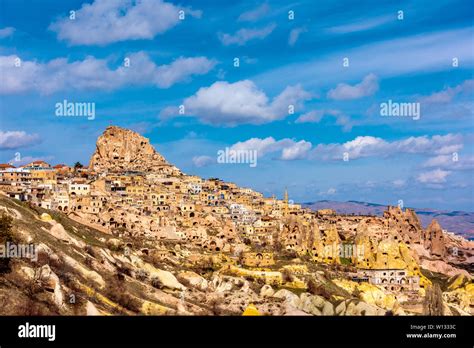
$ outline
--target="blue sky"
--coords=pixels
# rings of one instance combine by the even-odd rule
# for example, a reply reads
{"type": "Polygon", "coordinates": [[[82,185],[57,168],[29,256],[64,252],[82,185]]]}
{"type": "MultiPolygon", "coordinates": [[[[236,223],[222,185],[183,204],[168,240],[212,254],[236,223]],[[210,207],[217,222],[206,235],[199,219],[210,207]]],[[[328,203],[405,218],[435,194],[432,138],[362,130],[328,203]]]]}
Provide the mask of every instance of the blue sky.
{"type": "Polygon", "coordinates": [[[317,1],[234,1],[229,3],[212,1],[21,1],[0,0],[0,162],[10,162],[19,152],[21,160],[13,163],[18,165],[33,159],[44,159],[52,163],[87,163],[94,149],[97,136],[110,124],[131,128],[150,138],[160,153],[186,173],[219,178],[281,197],[286,186],[292,199],[299,202],[322,200],[357,200],[393,205],[402,199],[405,206],[473,211],[474,200],[473,97],[474,34],[472,4],[468,1],[317,1]],[[55,116],[55,104],[62,101],[95,103],[96,118],[55,116]],[[217,163],[217,151],[227,148],[258,151],[258,165],[217,163]],[[380,105],[390,100],[397,103],[420,103],[420,117],[381,117],[380,105]],[[178,113],[179,104],[186,106],[184,115],[178,113]],[[185,19],[179,20],[179,10],[184,11],[185,19]],[[239,58],[240,66],[234,67],[234,58],[239,58]],[[294,113],[288,113],[288,105],[293,105],[294,113]],[[131,66],[123,66],[127,57],[131,66]]]}

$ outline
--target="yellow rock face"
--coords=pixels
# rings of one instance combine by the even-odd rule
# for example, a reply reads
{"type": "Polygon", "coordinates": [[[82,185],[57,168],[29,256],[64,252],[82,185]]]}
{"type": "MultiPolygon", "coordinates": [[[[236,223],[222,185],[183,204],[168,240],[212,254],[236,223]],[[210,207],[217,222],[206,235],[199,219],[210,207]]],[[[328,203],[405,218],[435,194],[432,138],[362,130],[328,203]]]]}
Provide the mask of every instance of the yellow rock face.
{"type": "Polygon", "coordinates": [[[161,305],[147,301],[143,301],[142,307],[141,308],[141,312],[145,315],[166,315],[170,310],[170,309],[161,305]]]}
{"type": "Polygon", "coordinates": [[[308,269],[306,265],[302,264],[298,264],[296,265],[286,265],[281,268],[284,269],[285,269],[295,274],[303,274],[308,273],[308,269]]]}
{"type": "Polygon", "coordinates": [[[249,304],[249,305],[245,310],[242,315],[245,316],[259,316],[261,315],[259,311],[257,309],[253,304],[249,304]]]}
{"type": "Polygon", "coordinates": [[[394,310],[398,308],[398,303],[394,295],[390,294],[385,294],[385,292],[376,286],[372,284],[366,283],[360,283],[357,288],[360,292],[359,298],[368,304],[373,304],[381,308],[389,310],[394,310]]]}
{"type": "MultiPolygon", "coordinates": [[[[473,300],[474,298],[474,284],[472,283],[469,284],[465,286],[466,292],[470,295],[473,300]]],[[[472,300],[471,303],[473,303],[472,300]]]]}
{"type": "MultiPolygon", "coordinates": [[[[432,285],[432,282],[427,278],[426,277],[421,275],[420,278],[420,287],[423,288],[419,290],[421,290],[425,289],[432,285]]],[[[420,291],[420,295],[422,294],[420,291]]]]}
{"type": "Polygon", "coordinates": [[[341,244],[341,240],[340,239],[337,231],[336,226],[332,226],[324,232],[323,241],[324,246],[326,250],[326,255],[324,256],[322,261],[328,263],[335,263],[340,264],[340,259],[339,255],[340,251],[339,248],[341,244]]]}
{"type": "Polygon", "coordinates": [[[407,268],[407,263],[402,257],[398,243],[394,241],[388,240],[382,240],[378,245],[376,256],[376,259],[374,263],[373,268],[378,269],[403,269],[407,268]]]}
{"type": "Polygon", "coordinates": [[[471,281],[467,276],[463,274],[459,274],[450,278],[448,282],[449,282],[448,290],[451,291],[452,291],[464,286],[466,284],[470,283],[471,281]]]}
{"type": "Polygon", "coordinates": [[[399,304],[394,295],[390,294],[386,294],[382,289],[375,285],[368,283],[359,283],[344,279],[337,279],[332,281],[338,286],[351,293],[358,291],[360,299],[365,302],[387,310],[391,310],[395,311],[399,309],[399,304]]]}
{"type": "Polygon", "coordinates": [[[307,287],[306,283],[302,280],[298,279],[294,279],[294,280],[290,282],[286,282],[284,285],[287,287],[298,289],[307,289],[307,287]]]}
{"type": "Polygon", "coordinates": [[[351,280],[341,279],[334,279],[333,282],[338,286],[352,294],[357,288],[358,284],[357,282],[349,281],[351,280]]]}
{"type": "Polygon", "coordinates": [[[46,213],[42,213],[40,219],[41,217],[41,220],[46,222],[51,221],[53,220],[51,216],[50,215],[46,213]]]}
{"type": "Polygon", "coordinates": [[[443,298],[446,302],[455,306],[459,308],[465,312],[472,315],[471,308],[474,304],[474,284],[470,281],[463,287],[459,287],[455,290],[443,293],[443,298]]]}
{"type": "Polygon", "coordinates": [[[425,287],[431,285],[431,281],[421,274],[419,264],[406,244],[392,239],[383,240],[378,243],[369,237],[369,235],[363,233],[356,236],[356,242],[358,254],[354,255],[352,259],[353,263],[359,268],[374,269],[405,269],[408,271],[408,275],[420,277],[420,286],[425,287]]]}
{"type": "Polygon", "coordinates": [[[228,265],[224,267],[223,266],[222,271],[232,275],[244,277],[251,277],[255,279],[263,279],[266,284],[275,285],[281,285],[283,280],[282,273],[277,271],[264,271],[250,270],[242,268],[237,267],[232,265],[228,265]]]}
{"type": "Polygon", "coordinates": [[[368,268],[366,269],[373,268],[376,261],[375,255],[376,247],[375,243],[372,241],[368,235],[364,233],[361,233],[356,236],[355,240],[356,248],[357,252],[352,256],[352,261],[355,266],[359,268],[368,268]]]}
{"type": "Polygon", "coordinates": [[[313,244],[311,249],[314,260],[318,262],[333,263],[340,264],[340,253],[341,241],[337,231],[336,226],[332,226],[323,232],[316,230],[313,231],[313,244]]]}
{"type": "Polygon", "coordinates": [[[220,253],[218,254],[214,254],[210,256],[212,264],[217,267],[230,263],[234,263],[229,257],[224,254],[220,253]]]}

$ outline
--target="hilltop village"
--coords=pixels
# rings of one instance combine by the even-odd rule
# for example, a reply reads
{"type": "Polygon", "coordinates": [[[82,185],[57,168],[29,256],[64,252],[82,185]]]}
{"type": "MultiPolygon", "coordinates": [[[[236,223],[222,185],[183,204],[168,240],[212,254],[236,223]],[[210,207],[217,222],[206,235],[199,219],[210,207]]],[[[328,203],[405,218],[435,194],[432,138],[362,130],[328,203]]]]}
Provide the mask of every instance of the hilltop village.
{"type": "Polygon", "coordinates": [[[97,140],[96,149],[87,166],[51,165],[43,161],[36,161],[17,168],[9,164],[0,165],[1,211],[12,218],[12,228],[19,240],[36,243],[44,261],[12,260],[9,272],[0,284],[0,301],[4,289],[19,288],[13,308],[28,300],[38,303],[38,312],[46,302],[52,314],[189,314],[212,315],[414,315],[419,314],[470,315],[474,314],[474,287],[472,283],[473,243],[443,230],[435,219],[424,229],[413,210],[389,206],[382,217],[370,216],[340,215],[330,209],[312,211],[290,201],[286,190],[283,199],[265,197],[259,192],[214,178],[207,179],[185,174],[154,150],[148,139],[130,130],[110,125],[97,140]],[[40,285],[39,295],[27,299],[20,288],[24,283],[40,285]],[[77,296],[78,301],[67,301],[70,294],[77,296]],[[440,305],[433,310],[436,296],[440,305]],[[27,224],[24,216],[29,216],[32,220],[27,224]]]}

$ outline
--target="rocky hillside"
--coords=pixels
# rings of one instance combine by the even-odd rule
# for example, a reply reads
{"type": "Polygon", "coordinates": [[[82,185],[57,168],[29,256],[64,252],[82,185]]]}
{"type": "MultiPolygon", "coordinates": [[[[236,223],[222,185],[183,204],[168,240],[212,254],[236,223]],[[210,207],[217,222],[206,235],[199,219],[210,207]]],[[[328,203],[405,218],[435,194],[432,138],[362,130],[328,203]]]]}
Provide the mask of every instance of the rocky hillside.
{"type": "MultiPolygon", "coordinates": [[[[0,275],[0,305],[2,315],[104,315],[108,314],[201,315],[238,315],[245,314],[294,315],[385,315],[388,311],[396,314],[421,313],[421,307],[403,305],[393,296],[370,284],[359,284],[346,280],[343,276],[349,269],[342,265],[331,265],[285,256],[264,271],[245,270],[223,254],[192,256],[192,250],[180,243],[151,244],[140,238],[117,238],[80,224],[61,213],[56,213],[0,196],[0,209],[2,213],[1,236],[9,235],[16,243],[31,243],[37,246],[37,259],[12,258],[0,275]],[[258,280],[266,278],[278,279],[274,286],[258,280]],[[12,227],[7,231],[8,223],[12,227]]],[[[460,274],[450,277],[430,273],[426,274],[443,284],[445,313],[468,314],[474,290],[469,276],[460,274]]],[[[294,221],[287,229],[295,225],[294,221]]]]}
{"type": "Polygon", "coordinates": [[[12,227],[11,234],[16,243],[32,243],[37,245],[38,256],[36,260],[12,258],[0,276],[0,302],[2,315],[80,315],[135,314],[171,315],[176,314],[212,315],[216,314],[239,315],[245,311],[249,313],[256,312],[258,307],[260,313],[273,315],[314,313],[329,315],[335,314],[335,306],[328,300],[333,293],[345,296],[348,303],[344,303],[336,310],[341,314],[356,314],[363,310],[374,313],[384,313],[383,309],[360,301],[333,284],[320,271],[315,281],[328,299],[308,293],[300,297],[285,289],[274,289],[269,285],[257,285],[243,277],[229,274],[240,272],[238,268],[224,267],[230,261],[221,257],[207,257],[194,264],[187,262],[190,251],[180,248],[180,244],[163,246],[159,249],[136,239],[132,241],[121,240],[79,224],[63,215],[44,211],[4,197],[0,197],[0,206],[3,216],[11,217],[12,227]],[[170,250],[169,256],[164,258],[157,256],[165,250],[170,250]]]}
{"type": "MultiPolygon", "coordinates": [[[[462,211],[450,211],[430,209],[419,209],[415,208],[413,209],[420,219],[422,224],[425,228],[430,224],[433,219],[437,220],[443,228],[469,239],[474,239],[474,213],[462,211]]],[[[386,209],[386,205],[355,201],[340,202],[336,201],[323,200],[318,202],[304,203],[303,206],[316,210],[329,208],[334,210],[339,214],[353,214],[381,216],[386,209]]]]}

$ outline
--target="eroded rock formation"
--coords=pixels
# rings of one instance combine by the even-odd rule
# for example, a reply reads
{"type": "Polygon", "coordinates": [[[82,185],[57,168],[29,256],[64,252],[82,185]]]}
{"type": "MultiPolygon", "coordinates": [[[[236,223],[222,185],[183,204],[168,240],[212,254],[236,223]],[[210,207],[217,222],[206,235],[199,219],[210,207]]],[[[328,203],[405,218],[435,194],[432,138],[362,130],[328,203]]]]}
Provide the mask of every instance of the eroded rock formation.
{"type": "Polygon", "coordinates": [[[435,218],[427,228],[425,232],[425,236],[424,240],[425,248],[431,251],[431,254],[436,256],[443,257],[445,256],[445,240],[443,232],[441,227],[435,218]]]}
{"type": "Polygon", "coordinates": [[[104,172],[115,172],[130,171],[153,172],[177,175],[181,172],[177,168],[169,164],[162,155],[159,154],[150,143],[148,139],[133,131],[115,126],[109,126],[98,139],[96,145],[96,149],[90,160],[89,167],[92,170],[99,173],[104,172]]]}

